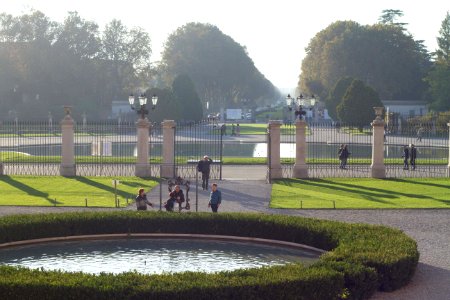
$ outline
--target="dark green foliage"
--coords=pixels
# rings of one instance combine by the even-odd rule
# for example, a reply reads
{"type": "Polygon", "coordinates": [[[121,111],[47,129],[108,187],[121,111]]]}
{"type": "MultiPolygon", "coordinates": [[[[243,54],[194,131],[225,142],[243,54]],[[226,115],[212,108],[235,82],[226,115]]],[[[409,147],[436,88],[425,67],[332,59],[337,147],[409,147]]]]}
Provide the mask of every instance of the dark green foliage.
{"type": "Polygon", "coordinates": [[[337,107],[337,115],[340,121],[362,127],[370,123],[375,117],[375,115],[373,107],[382,107],[383,105],[378,95],[371,87],[367,86],[360,80],[353,80],[351,84],[346,91],[341,102],[337,107]]]}
{"type": "Polygon", "coordinates": [[[214,274],[190,273],[167,275],[142,275],[135,273],[93,275],[77,273],[46,272],[1,266],[0,271],[0,294],[9,299],[80,299],[85,298],[108,299],[146,299],[150,298],[165,299],[332,299],[344,298],[351,299],[369,298],[376,288],[388,291],[404,286],[413,276],[419,257],[416,243],[400,231],[380,226],[363,225],[276,215],[223,213],[218,215],[203,213],[179,214],[122,211],[118,212],[74,213],[13,216],[0,218],[0,243],[44,237],[115,233],[195,233],[259,237],[301,243],[328,250],[318,262],[308,267],[295,264],[258,269],[241,270],[214,274]]]}
{"type": "Polygon", "coordinates": [[[174,80],[172,84],[172,90],[178,106],[180,109],[180,120],[189,121],[200,121],[203,117],[203,110],[201,101],[197,92],[194,84],[188,75],[178,75],[174,80]]]}
{"type": "Polygon", "coordinates": [[[344,77],[339,80],[336,84],[333,89],[329,94],[328,98],[325,101],[326,108],[328,109],[328,112],[332,119],[336,120],[338,119],[337,112],[336,110],[338,105],[341,103],[344,96],[347,90],[353,81],[355,79],[351,77],[344,77]]]}

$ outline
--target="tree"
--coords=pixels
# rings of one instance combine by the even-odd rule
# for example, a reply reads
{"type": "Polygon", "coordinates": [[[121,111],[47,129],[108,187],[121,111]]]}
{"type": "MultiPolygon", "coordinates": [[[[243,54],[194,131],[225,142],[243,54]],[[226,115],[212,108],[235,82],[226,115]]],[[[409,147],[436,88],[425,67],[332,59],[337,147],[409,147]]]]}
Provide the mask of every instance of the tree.
{"type": "Polygon", "coordinates": [[[374,118],[374,112],[373,107],[378,107],[383,106],[379,97],[375,90],[370,87],[365,85],[362,80],[354,80],[346,92],[341,103],[337,107],[337,114],[341,122],[348,123],[359,127],[360,128],[370,123],[374,118]]]}
{"type": "Polygon", "coordinates": [[[180,120],[180,113],[183,108],[179,106],[171,89],[169,88],[160,89],[158,88],[151,88],[146,91],[146,96],[150,97],[155,94],[158,98],[158,102],[155,109],[150,111],[149,115],[149,119],[153,122],[161,123],[164,120],[180,120]]]}
{"type": "Polygon", "coordinates": [[[186,121],[200,121],[203,117],[203,110],[201,101],[196,91],[194,84],[190,78],[186,75],[178,75],[173,82],[172,87],[173,94],[178,106],[181,113],[180,118],[186,121]]]}
{"type": "Polygon", "coordinates": [[[435,53],[437,57],[437,63],[441,64],[445,64],[450,67],[450,15],[448,11],[445,18],[442,22],[441,27],[439,31],[440,36],[437,39],[438,46],[439,48],[435,53]]]}
{"type": "Polygon", "coordinates": [[[404,29],[404,26],[408,24],[407,23],[403,23],[395,22],[397,18],[403,17],[404,13],[400,10],[390,9],[386,9],[382,11],[382,15],[379,17],[379,21],[381,24],[398,26],[404,29]]]}
{"type": "Polygon", "coordinates": [[[332,119],[336,120],[338,119],[336,110],[338,105],[341,103],[344,96],[347,90],[351,84],[354,80],[354,78],[350,77],[345,77],[343,78],[342,78],[338,81],[333,89],[328,96],[325,101],[325,105],[328,111],[328,112],[332,119]]]}
{"type": "Polygon", "coordinates": [[[383,99],[409,100],[414,99],[421,99],[428,86],[421,80],[428,71],[430,66],[429,57],[421,43],[415,40],[399,26],[379,24],[364,26],[352,21],[339,21],[332,24],[317,34],[310,42],[306,49],[307,53],[302,63],[302,68],[298,89],[308,93],[318,94],[320,98],[326,98],[329,93],[339,79],[347,76],[361,79],[378,91],[383,99]]]}
{"type": "Polygon", "coordinates": [[[433,67],[428,74],[425,80],[429,85],[429,93],[432,98],[430,108],[436,111],[445,111],[450,109],[450,32],[450,15],[448,11],[439,31],[440,36],[437,37],[438,47],[439,47],[435,52],[435,61],[433,67]]]}
{"type": "Polygon", "coordinates": [[[208,101],[212,110],[218,110],[225,107],[235,107],[244,99],[249,99],[253,102],[264,103],[270,103],[280,95],[272,84],[258,71],[249,57],[245,48],[237,43],[230,37],[221,32],[217,27],[209,24],[189,23],[178,29],[168,37],[163,53],[162,66],[165,82],[169,85],[178,74],[186,74],[191,78],[202,101],[203,105],[208,101]]]}

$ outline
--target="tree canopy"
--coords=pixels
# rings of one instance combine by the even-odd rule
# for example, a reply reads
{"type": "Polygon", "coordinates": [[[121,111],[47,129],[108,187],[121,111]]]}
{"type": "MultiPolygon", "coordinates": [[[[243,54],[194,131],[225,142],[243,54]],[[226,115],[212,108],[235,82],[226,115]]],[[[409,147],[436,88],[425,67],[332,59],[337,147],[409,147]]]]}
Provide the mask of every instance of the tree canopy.
{"type": "Polygon", "coordinates": [[[346,91],[341,103],[337,107],[337,114],[340,121],[361,127],[369,124],[375,117],[373,107],[379,107],[383,106],[379,97],[376,91],[370,87],[365,85],[363,81],[359,80],[353,80],[351,84],[346,91]]]}
{"type": "Polygon", "coordinates": [[[338,118],[336,109],[338,105],[341,103],[344,96],[347,90],[354,80],[354,78],[350,77],[345,77],[340,79],[332,90],[329,95],[325,100],[325,105],[331,118],[335,120],[339,119],[338,118]]]}
{"type": "Polygon", "coordinates": [[[171,34],[166,42],[162,60],[165,82],[171,82],[178,74],[186,74],[191,78],[202,101],[203,105],[208,101],[212,110],[217,112],[220,108],[235,107],[240,105],[243,98],[260,105],[270,103],[279,98],[279,91],[256,69],[245,48],[223,33],[215,26],[209,24],[195,23],[188,23],[171,34]]]}
{"type": "Polygon", "coordinates": [[[340,79],[347,76],[360,79],[375,89],[383,99],[409,100],[414,99],[421,99],[426,89],[426,84],[422,79],[430,67],[429,56],[421,41],[417,41],[400,26],[379,23],[372,25],[364,26],[352,21],[339,21],[333,23],[312,38],[306,50],[306,55],[302,63],[300,80],[298,88],[302,91],[317,94],[322,98],[326,97],[340,79]]]}

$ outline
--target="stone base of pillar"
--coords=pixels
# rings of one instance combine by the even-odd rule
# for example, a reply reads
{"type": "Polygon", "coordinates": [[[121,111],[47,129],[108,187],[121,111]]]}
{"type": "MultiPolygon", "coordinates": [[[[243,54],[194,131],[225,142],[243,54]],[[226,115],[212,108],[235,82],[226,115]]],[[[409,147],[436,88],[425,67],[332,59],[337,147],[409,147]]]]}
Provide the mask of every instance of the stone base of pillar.
{"type": "Polygon", "coordinates": [[[293,172],[293,178],[308,178],[308,170],[307,165],[294,165],[293,172]]]}
{"type": "Polygon", "coordinates": [[[0,163],[0,175],[4,175],[4,170],[3,163],[0,163]]]}
{"type": "MultiPolygon", "coordinates": [[[[450,177],[450,166],[448,166],[447,173],[447,177],[450,177]]],[[[1,171],[0,174],[2,174],[1,171]]]]}
{"type": "Polygon", "coordinates": [[[76,176],[76,166],[75,164],[72,164],[68,165],[61,165],[60,168],[60,175],[63,176],[68,177],[72,177],[76,176]]]}
{"type": "Polygon", "coordinates": [[[136,164],[135,169],[135,176],[140,177],[149,177],[151,176],[150,165],[148,164],[136,164]]]}
{"type": "Polygon", "coordinates": [[[282,173],[282,168],[272,168],[270,171],[270,176],[271,178],[269,179],[278,179],[283,178],[282,173]]]}
{"type": "Polygon", "coordinates": [[[380,165],[382,166],[371,166],[371,177],[374,178],[386,178],[386,170],[384,165],[380,165]]]}
{"type": "Polygon", "coordinates": [[[172,178],[174,175],[174,165],[172,164],[162,164],[161,166],[160,173],[161,171],[160,177],[167,178],[172,178]]]}

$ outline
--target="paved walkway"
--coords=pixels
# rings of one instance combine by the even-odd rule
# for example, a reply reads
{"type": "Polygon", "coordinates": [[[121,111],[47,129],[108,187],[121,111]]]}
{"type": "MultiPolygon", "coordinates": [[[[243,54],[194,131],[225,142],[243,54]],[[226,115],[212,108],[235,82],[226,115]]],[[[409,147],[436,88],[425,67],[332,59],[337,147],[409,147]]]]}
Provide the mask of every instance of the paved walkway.
{"type": "MultiPolygon", "coordinates": [[[[300,216],[360,223],[380,224],[398,228],[402,230],[417,241],[421,255],[419,265],[412,282],[406,287],[391,293],[378,293],[372,298],[377,300],[398,299],[415,299],[450,300],[450,209],[431,210],[284,210],[268,208],[271,190],[271,186],[262,180],[254,180],[238,181],[224,180],[219,183],[219,187],[223,194],[223,204],[218,211],[245,212],[257,212],[296,215],[300,216]]],[[[0,216],[21,213],[33,213],[94,210],[91,208],[26,207],[0,207],[0,216]]],[[[208,192],[200,190],[198,194],[198,211],[207,211],[208,192]]],[[[159,204],[159,187],[152,190],[149,195],[152,202],[159,204]]],[[[195,211],[195,191],[193,187],[190,193],[191,205],[191,210],[195,211]]],[[[163,201],[167,196],[167,187],[163,189],[163,201]]],[[[136,208],[132,205],[126,209],[134,210],[136,208]]],[[[246,176],[245,170],[242,170],[242,178],[246,176]]],[[[117,210],[112,209],[97,209],[99,210],[117,210]]]]}

